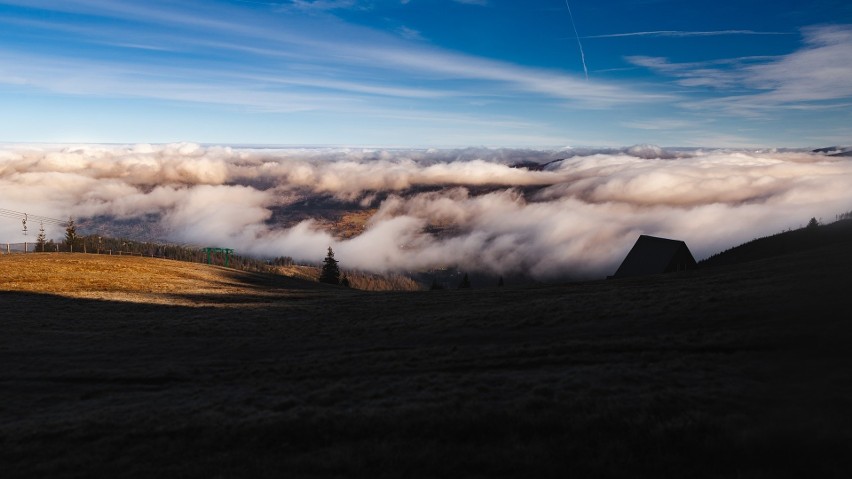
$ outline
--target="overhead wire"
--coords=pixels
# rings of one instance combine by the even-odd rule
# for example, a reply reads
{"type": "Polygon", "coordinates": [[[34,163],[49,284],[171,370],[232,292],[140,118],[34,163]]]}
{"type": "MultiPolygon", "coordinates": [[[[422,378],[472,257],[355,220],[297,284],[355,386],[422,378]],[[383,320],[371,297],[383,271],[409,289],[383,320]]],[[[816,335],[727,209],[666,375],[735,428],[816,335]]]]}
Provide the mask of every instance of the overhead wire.
{"type": "Polygon", "coordinates": [[[38,222],[60,226],[67,227],[69,223],[66,221],[39,215],[33,215],[22,212],[0,208],[0,217],[3,217],[19,219],[26,219],[27,221],[38,222]]]}
{"type": "MultiPolygon", "coordinates": [[[[144,236],[137,233],[130,232],[125,228],[115,228],[115,225],[109,225],[102,222],[97,222],[91,219],[85,219],[76,223],[80,228],[86,231],[91,231],[95,234],[100,236],[126,239],[142,243],[146,243],[166,245],[173,245],[188,248],[202,248],[198,244],[178,243],[144,236]]],[[[2,208],[0,208],[0,218],[8,218],[20,220],[24,220],[31,223],[39,223],[67,228],[72,220],[62,220],[40,215],[34,215],[23,212],[2,208]]]]}

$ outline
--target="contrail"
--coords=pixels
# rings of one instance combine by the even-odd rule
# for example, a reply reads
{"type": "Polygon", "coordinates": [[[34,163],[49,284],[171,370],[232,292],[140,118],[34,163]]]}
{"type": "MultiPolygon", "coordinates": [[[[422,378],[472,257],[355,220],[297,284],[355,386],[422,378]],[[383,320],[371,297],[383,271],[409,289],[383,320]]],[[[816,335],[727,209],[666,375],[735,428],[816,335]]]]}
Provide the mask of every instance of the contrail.
{"type": "Polygon", "coordinates": [[[565,0],[566,6],[568,10],[572,25],[578,44],[581,55],[581,59],[583,66],[584,71],[586,80],[588,80],[588,71],[585,59],[585,56],[581,41],[575,24],[568,0],[565,0]]]}
{"type": "Polygon", "coordinates": [[[637,32],[609,34],[588,36],[582,37],[589,39],[611,38],[641,36],[668,37],[682,37],[705,36],[740,35],[793,35],[793,33],[785,32],[763,32],[748,30],[725,30],[721,31],[659,31],[637,32]]]}

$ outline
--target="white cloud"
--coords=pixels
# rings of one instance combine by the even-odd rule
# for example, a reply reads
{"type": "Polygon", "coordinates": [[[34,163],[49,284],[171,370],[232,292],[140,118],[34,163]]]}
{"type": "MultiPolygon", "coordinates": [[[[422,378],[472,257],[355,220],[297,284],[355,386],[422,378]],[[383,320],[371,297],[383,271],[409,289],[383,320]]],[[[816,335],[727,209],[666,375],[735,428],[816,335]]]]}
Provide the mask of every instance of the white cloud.
{"type": "MultiPolygon", "coordinates": [[[[8,146],[0,148],[0,190],[4,191],[2,208],[56,218],[110,217],[154,223],[148,228],[174,241],[229,246],[243,253],[273,256],[288,255],[304,261],[317,261],[331,244],[344,266],[378,270],[416,270],[455,264],[465,269],[483,268],[497,273],[524,272],[539,278],[569,277],[590,278],[611,274],[639,233],[684,239],[698,258],[757,237],[802,225],[812,216],[827,218],[852,209],[852,161],[804,152],[706,151],[671,151],[650,145],[604,150],[528,150],[242,149],[176,144],[121,146],[8,146]],[[350,207],[372,206],[378,208],[362,234],[346,241],[337,238],[318,221],[303,221],[288,228],[272,219],[303,212],[291,210],[292,205],[331,200],[350,207]],[[507,166],[520,160],[549,165],[540,172],[507,166]]],[[[0,219],[0,240],[14,242],[20,235],[20,222],[0,219]]],[[[61,239],[61,231],[48,231],[49,236],[61,239]]]]}
{"type": "Polygon", "coordinates": [[[838,101],[852,98],[852,37],[852,26],[848,25],[810,27],[803,29],[804,46],[793,53],[776,57],[755,57],[696,63],[673,63],[664,58],[635,56],[627,59],[632,63],[678,79],[678,84],[688,87],[703,87],[716,89],[725,92],[727,96],[688,102],[687,106],[702,109],[717,109],[733,113],[756,114],[780,108],[842,108],[843,102],[838,101]]]}
{"type": "Polygon", "coordinates": [[[804,29],[803,33],[806,43],[806,47],[774,62],[752,66],[747,69],[746,84],[754,88],[769,91],[753,100],[765,104],[786,104],[824,100],[832,100],[852,97],[852,84],[849,80],[852,76],[852,26],[815,27],[804,29]]]}
{"type": "MultiPolygon", "coordinates": [[[[272,111],[334,110],[366,102],[375,108],[379,96],[419,99],[456,96],[472,100],[488,96],[495,98],[514,98],[520,92],[571,102],[575,106],[594,108],[664,100],[672,97],[648,92],[627,84],[583,79],[556,71],[528,67],[431,47],[418,40],[420,32],[402,27],[396,36],[349,24],[328,15],[297,19],[279,16],[274,21],[246,10],[188,2],[182,4],[87,0],[17,2],[13,4],[86,15],[103,15],[145,24],[145,28],[73,28],[61,22],[42,21],[33,27],[73,35],[83,40],[136,49],[182,49],[194,54],[205,52],[205,62],[186,62],[180,66],[155,60],[145,64],[70,56],[51,56],[38,53],[0,52],[0,82],[21,84],[66,94],[152,98],[193,102],[243,105],[258,109],[267,104],[272,111]],[[245,54],[238,72],[227,61],[217,62],[223,51],[245,54]],[[415,80],[419,88],[409,86],[415,80]]],[[[354,6],[358,2],[326,0],[311,2],[300,0],[295,4],[312,9],[354,6]]],[[[435,105],[418,105],[426,111],[435,105]]]]}

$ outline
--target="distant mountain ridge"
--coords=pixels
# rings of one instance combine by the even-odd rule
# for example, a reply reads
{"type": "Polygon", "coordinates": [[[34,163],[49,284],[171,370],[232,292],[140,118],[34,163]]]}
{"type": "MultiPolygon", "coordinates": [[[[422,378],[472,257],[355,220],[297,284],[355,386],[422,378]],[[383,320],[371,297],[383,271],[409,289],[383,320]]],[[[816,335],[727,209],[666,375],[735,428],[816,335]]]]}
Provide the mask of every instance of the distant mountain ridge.
{"type": "Polygon", "coordinates": [[[823,153],[829,156],[852,157],[852,146],[833,146],[831,147],[826,147],[813,150],[811,152],[818,153],[823,153]]]}

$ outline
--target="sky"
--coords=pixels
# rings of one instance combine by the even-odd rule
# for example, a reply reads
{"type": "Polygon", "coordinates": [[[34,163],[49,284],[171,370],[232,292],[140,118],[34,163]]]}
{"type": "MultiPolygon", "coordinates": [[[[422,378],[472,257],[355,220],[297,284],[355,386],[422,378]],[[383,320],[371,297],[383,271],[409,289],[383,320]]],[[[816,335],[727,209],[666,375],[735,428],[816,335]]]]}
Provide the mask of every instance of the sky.
{"type": "Polygon", "coordinates": [[[852,143],[852,4],[845,0],[688,2],[659,0],[570,1],[558,0],[187,0],[178,2],[154,0],[0,0],[0,143],[155,143],[189,142],[218,145],[380,146],[406,148],[611,146],[641,144],[726,148],[817,147],[852,143]]]}

